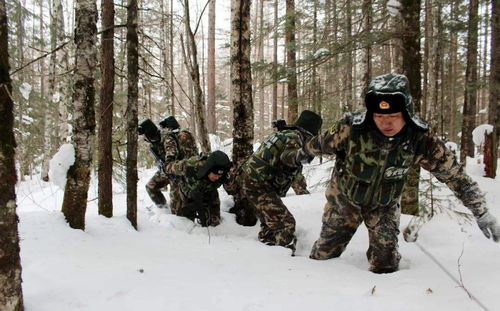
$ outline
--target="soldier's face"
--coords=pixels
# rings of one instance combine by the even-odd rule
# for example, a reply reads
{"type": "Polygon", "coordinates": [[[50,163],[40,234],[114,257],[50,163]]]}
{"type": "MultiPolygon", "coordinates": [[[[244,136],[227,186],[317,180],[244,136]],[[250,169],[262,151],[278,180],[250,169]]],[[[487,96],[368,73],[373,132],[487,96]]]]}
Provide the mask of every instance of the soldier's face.
{"type": "Polygon", "coordinates": [[[221,178],[224,173],[224,171],[220,170],[217,172],[211,172],[208,174],[208,178],[211,182],[215,182],[220,178],[221,178]]]}
{"type": "Polygon", "coordinates": [[[405,125],[404,117],[402,111],[397,113],[389,114],[385,114],[373,113],[373,118],[376,125],[379,130],[386,136],[391,137],[399,133],[405,125]]]}

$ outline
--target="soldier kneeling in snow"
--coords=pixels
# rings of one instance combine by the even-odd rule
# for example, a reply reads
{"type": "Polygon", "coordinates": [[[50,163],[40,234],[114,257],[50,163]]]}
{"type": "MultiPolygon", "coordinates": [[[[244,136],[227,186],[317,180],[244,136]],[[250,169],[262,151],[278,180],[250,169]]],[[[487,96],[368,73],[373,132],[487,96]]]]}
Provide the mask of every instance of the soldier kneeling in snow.
{"type": "Polygon", "coordinates": [[[167,162],[164,167],[164,171],[168,177],[173,179],[178,188],[177,196],[172,198],[171,204],[172,208],[176,215],[186,217],[194,221],[195,219],[203,226],[217,226],[221,222],[220,213],[220,202],[217,189],[227,180],[227,176],[232,164],[227,155],[221,151],[216,151],[207,156],[194,156],[183,160],[167,162]]]}
{"type": "Polygon", "coordinates": [[[327,259],[340,256],[344,250],[360,224],[364,221],[369,233],[369,247],[367,253],[371,271],[377,273],[389,273],[397,270],[401,256],[398,251],[398,239],[400,216],[400,200],[410,166],[417,164],[429,171],[440,181],[446,184],[472,213],[485,236],[498,241],[500,237],[500,228],[494,216],[489,213],[483,195],[477,185],[463,170],[463,166],[458,164],[453,153],[448,150],[440,139],[429,133],[427,123],[413,113],[413,103],[409,91],[409,84],[405,75],[387,74],[375,78],[370,84],[365,99],[366,113],[350,115],[337,122],[330,128],[314,138],[306,146],[306,150],[313,154],[325,154],[336,155],[336,162],[326,194],[327,201],[322,219],[323,223],[319,239],[314,244],[310,255],[311,259],[327,259]]]}

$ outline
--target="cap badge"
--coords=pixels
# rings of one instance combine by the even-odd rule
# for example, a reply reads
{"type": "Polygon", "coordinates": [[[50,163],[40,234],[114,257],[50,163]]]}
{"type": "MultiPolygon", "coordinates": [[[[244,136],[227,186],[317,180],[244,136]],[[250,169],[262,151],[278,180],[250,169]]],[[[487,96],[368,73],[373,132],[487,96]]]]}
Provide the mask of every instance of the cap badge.
{"type": "Polygon", "coordinates": [[[379,108],[382,109],[390,109],[390,105],[389,103],[385,101],[381,101],[379,104],[379,108]]]}

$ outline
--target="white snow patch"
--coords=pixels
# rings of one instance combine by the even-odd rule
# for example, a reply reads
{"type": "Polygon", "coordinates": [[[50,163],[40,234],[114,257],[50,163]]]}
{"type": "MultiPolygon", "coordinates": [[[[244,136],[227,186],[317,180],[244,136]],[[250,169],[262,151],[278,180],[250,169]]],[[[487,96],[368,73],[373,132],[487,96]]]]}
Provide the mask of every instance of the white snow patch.
{"type": "Polygon", "coordinates": [[[387,8],[391,16],[396,16],[399,14],[400,14],[401,3],[397,0],[389,0],[387,3],[387,8]]]}
{"type": "Polygon", "coordinates": [[[473,141],[476,146],[480,146],[484,145],[485,135],[485,133],[489,134],[493,132],[493,126],[489,124],[484,124],[477,126],[472,132],[473,137],[473,141]]]}
{"type": "Polygon", "coordinates": [[[21,94],[25,100],[29,100],[30,95],[32,90],[32,85],[26,82],[24,82],[20,85],[19,90],[21,94]]]}
{"type": "Polygon", "coordinates": [[[74,148],[72,144],[63,144],[58,151],[53,157],[50,161],[49,168],[49,180],[60,188],[60,189],[64,190],[67,178],[67,172],[71,165],[73,165],[75,160],[75,152],[74,148]]]}

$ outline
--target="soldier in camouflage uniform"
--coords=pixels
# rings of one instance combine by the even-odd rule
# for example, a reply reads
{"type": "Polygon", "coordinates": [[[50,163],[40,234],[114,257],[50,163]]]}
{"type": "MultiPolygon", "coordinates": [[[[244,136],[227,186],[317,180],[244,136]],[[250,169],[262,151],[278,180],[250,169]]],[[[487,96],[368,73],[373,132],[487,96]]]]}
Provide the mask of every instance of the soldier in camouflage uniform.
{"type": "MultiPolygon", "coordinates": [[[[196,155],[198,152],[193,135],[188,130],[180,130],[180,126],[174,116],[168,116],[159,123],[161,128],[161,145],[163,146],[163,150],[161,150],[163,159],[166,161],[180,160],[186,158],[196,155]]],[[[167,208],[166,199],[160,191],[170,185],[170,198],[178,196],[178,187],[173,183],[169,179],[161,170],[158,170],[149,181],[146,185],[146,189],[152,201],[160,208],[167,208]]],[[[174,208],[171,212],[175,213],[174,208]]]]}
{"type": "Polygon", "coordinates": [[[248,160],[242,165],[239,180],[243,194],[254,208],[261,223],[261,229],[258,235],[258,240],[266,244],[283,246],[292,249],[292,256],[295,250],[296,238],[294,234],[295,230],[295,219],[283,203],[280,197],[284,196],[289,189],[296,176],[301,173],[303,163],[308,163],[313,159],[303,151],[304,144],[319,132],[322,121],[321,117],[312,111],[305,110],[301,114],[296,123],[292,126],[286,129],[272,133],[266,139],[248,160]]]}
{"type": "Polygon", "coordinates": [[[167,162],[164,167],[165,173],[174,180],[178,188],[177,196],[171,201],[172,209],[176,215],[186,217],[192,220],[197,219],[202,226],[217,226],[220,222],[220,202],[217,189],[227,180],[227,176],[232,164],[227,155],[221,151],[216,151],[207,156],[200,155],[181,160],[167,162]]]}
{"type": "Polygon", "coordinates": [[[463,166],[458,164],[452,152],[447,149],[442,141],[428,131],[428,124],[413,113],[413,104],[409,91],[408,79],[403,75],[387,74],[375,78],[370,84],[365,99],[366,113],[346,116],[307,144],[306,149],[309,153],[336,155],[336,162],[326,194],[327,201],[322,219],[323,223],[319,239],[314,243],[310,256],[313,259],[327,259],[340,256],[344,250],[360,224],[364,221],[369,233],[369,247],[367,253],[370,270],[376,273],[389,273],[397,270],[400,259],[398,248],[398,239],[400,215],[400,207],[399,202],[409,169],[414,163],[429,171],[439,180],[447,185],[476,218],[480,228],[487,237],[492,237],[496,242],[500,237],[500,228],[495,218],[488,212],[483,195],[477,185],[463,170],[463,166]]]}

